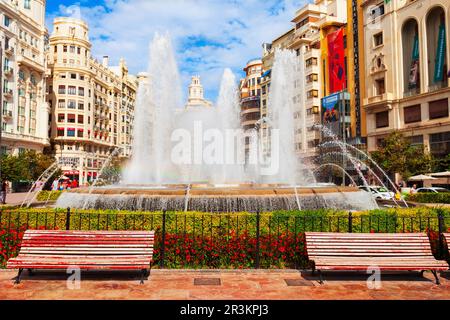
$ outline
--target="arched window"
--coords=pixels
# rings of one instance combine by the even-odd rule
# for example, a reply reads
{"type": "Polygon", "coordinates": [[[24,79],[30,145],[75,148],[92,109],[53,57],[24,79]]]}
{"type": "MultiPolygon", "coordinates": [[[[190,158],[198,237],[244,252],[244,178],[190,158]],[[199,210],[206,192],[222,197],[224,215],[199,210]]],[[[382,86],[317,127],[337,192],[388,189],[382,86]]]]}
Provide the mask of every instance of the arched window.
{"type": "Polygon", "coordinates": [[[445,11],[440,7],[434,7],[427,15],[426,24],[428,67],[428,76],[429,90],[432,91],[447,85],[447,72],[448,68],[447,61],[446,31],[445,24],[445,11]]]}
{"type": "Polygon", "coordinates": [[[418,28],[418,24],[416,20],[411,18],[404,23],[402,29],[403,64],[404,90],[405,96],[413,95],[419,93],[420,93],[420,50],[419,41],[420,43],[418,28]]]}

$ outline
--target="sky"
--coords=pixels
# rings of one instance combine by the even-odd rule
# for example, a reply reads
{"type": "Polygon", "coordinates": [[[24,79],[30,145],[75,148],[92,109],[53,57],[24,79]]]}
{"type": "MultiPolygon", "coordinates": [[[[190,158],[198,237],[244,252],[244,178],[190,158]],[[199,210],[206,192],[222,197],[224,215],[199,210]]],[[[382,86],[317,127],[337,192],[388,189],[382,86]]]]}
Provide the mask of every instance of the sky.
{"type": "Polygon", "coordinates": [[[126,60],[130,73],[135,74],[148,69],[149,44],[155,32],[167,32],[171,35],[185,94],[192,75],[200,75],[205,91],[205,97],[214,102],[216,101],[222,75],[224,68],[231,68],[238,79],[244,75],[242,70],[250,59],[262,57],[262,43],[270,42],[293,27],[292,20],[296,11],[309,0],[74,0],[48,0],[46,23],[50,33],[53,29],[52,22],[56,16],[73,16],[85,20],[89,25],[89,34],[92,45],[92,55],[100,60],[103,55],[109,55],[111,65],[117,65],[122,56],[126,60]]]}

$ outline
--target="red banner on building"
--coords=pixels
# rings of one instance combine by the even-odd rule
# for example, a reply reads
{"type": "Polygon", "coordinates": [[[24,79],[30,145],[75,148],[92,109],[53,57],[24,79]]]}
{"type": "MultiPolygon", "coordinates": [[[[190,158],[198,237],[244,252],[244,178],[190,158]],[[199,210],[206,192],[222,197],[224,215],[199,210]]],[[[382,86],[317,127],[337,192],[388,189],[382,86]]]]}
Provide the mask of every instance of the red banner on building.
{"type": "Polygon", "coordinates": [[[344,38],[343,29],[340,29],[332,33],[327,36],[328,48],[328,62],[329,80],[330,94],[344,90],[346,87],[345,55],[344,46],[344,38]]]}

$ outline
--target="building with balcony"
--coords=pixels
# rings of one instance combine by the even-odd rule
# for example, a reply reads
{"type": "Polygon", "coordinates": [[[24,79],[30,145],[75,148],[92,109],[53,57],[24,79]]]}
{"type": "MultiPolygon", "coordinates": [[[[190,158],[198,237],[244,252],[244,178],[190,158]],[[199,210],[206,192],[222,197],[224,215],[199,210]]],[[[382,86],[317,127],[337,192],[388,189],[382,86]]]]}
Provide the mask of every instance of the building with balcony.
{"type": "Polygon", "coordinates": [[[444,157],[450,154],[450,123],[449,104],[450,90],[448,78],[448,63],[450,59],[449,50],[450,40],[448,31],[450,22],[450,3],[437,0],[422,1],[404,0],[385,2],[367,0],[360,2],[360,10],[363,17],[363,36],[365,79],[366,83],[362,92],[363,106],[367,114],[368,151],[373,151],[382,146],[383,140],[392,130],[399,130],[415,144],[422,145],[437,158],[444,157]]]}
{"type": "Polygon", "coordinates": [[[320,133],[312,128],[314,124],[320,123],[320,98],[322,95],[322,89],[320,85],[320,81],[322,74],[320,66],[320,35],[318,22],[324,14],[323,8],[315,4],[307,4],[296,12],[294,19],[292,21],[295,25],[294,37],[287,48],[295,51],[299,60],[298,65],[300,69],[296,74],[294,99],[296,106],[296,110],[294,114],[295,122],[295,147],[298,154],[305,158],[314,157],[317,152],[316,147],[320,141],[320,133]]]}
{"type": "Polygon", "coordinates": [[[45,0],[34,0],[30,1],[22,0],[8,1],[0,1],[0,59],[1,71],[0,80],[1,94],[0,98],[1,112],[1,129],[2,133],[1,146],[1,153],[18,154],[25,150],[34,150],[40,152],[49,145],[48,130],[48,117],[50,110],[45,98],[46,84],[45,76],[46,68],[45,53],[48,35],[45,25],[45,0]]]}
{"type": "Polygon", "coordinates": [[[98,62],[91,55],[91,46],[88,33],[88,25],[82,20],[71,18],[55,18],[54,23],[54,29],[49,40],[48,63],[49,70],[47,100],[51,108],[51,114],[49,124],[51,141],[56,158],[62,164],[64,173],[82,184],[94,180],[110,155],[116,148],[121,147],[121,156],[129,156],[130,150],[134,107],[136,96],[137,80],[129,75],[125,62],[121,59],[119,67],[109,67],[109,57],[104,56],[102,62],[98,62]]]}
{"type": "MultiPolygon", "coordinates": [[[[271,43],[264,43],[263,45],[262,66],[263,72],[261,76],[261,84],[260,82],[261,92],[260,102],[261,108],[261,118],[264,119],[268,117],[270,111],[269,100],[270,91],[272,74],[272,70],[276,49],[287,49],[293,41],[295,28],[292,28],[272,41],[271,43]]],[[[270,134],[269,125],[266,121],[262,121],[260,126],[262,141],[262,154],[267,155],[270,151],[270,134]]]]}
{"type": "Polygon", "coordinates": [[[257,124],[261,117],[260,99],[261,93],[261,86],[262,64],[261,58],[249,60],[243,70],[247,76],[243,79],[241,79],[239,87],[241,100],[241,126],[244,131],[244,135],[246,136],[245,141],[246,159],[249,153],[250,143],[250,135],[252,130],[256,128],[257,124]]]}

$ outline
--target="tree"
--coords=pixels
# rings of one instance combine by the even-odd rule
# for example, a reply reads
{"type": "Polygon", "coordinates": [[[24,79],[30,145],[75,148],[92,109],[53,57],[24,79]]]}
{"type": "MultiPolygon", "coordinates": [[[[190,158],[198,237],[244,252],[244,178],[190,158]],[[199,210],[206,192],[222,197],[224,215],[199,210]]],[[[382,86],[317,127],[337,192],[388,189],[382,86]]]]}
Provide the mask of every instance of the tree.
{"type": "Polygon", "coordinates": [[[421,145],[412,145],[399,131],[394,131],[384,140],[382,145],[379,150],[372,153],[372,157],[381,167],[387,173],[391,176],[398,172],[405,180],[412,176],[417,174],[430,172],[432,170],[433,158],[421,145]]]}
{"type": "Polygon", "coordinates": [[[3,155],[0,161],[1,169],[1,179],[14,182],[19,181],[36,181],[42,173],[55,161],[53,157],[31,150],[32,151],[26,151],[18,156],[10,155],[3,155]]]}

